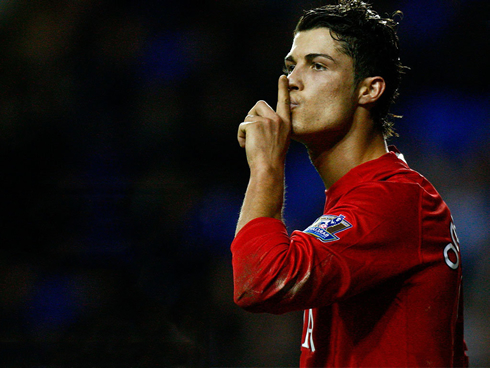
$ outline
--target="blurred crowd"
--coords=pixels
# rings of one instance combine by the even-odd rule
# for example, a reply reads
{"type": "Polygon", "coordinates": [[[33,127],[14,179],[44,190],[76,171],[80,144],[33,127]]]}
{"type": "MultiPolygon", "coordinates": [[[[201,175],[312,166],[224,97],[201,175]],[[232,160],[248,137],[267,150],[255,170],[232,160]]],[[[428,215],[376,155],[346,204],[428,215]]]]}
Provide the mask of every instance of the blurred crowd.
{"type": "MultiPolygon", "coordinates": [[[[248,314],[234,305],[230,245],[249,174],[245,157],[236,140],[237,126],[259,98],[275,105],[277,80],[291,43],[294,26],[303,9],[323,5],[328,1],[233,0],[163,2],[155,0],[46,0],[42,1],[0,0],[0,155],[2,174],[0,197],[0,367],[158,367],[197,367],[294,366],[298,365],[302,312],[279,316],[248,314]]],[[[490,26],[489,3],[483,0],[373,0],[374,8],[384,15],[400,10],[406,14],[399,27],[403,63],[411,68],[402,83],[401,95],[393,112],[404,117],[397,122],[398,138],[392,139],[411,165],[432,181],[452,210],[462,248],[465,285],[466,334],[472,366],[490,366],[490,267],[485,247],[490,239],[487,227],[490,210],[490,99],[488,63],[490,26]]],[[[324,190],[302,147],[294,142],[288,154],[286,219],[289,230],[306,228],[323,210],[324,190]]]]}

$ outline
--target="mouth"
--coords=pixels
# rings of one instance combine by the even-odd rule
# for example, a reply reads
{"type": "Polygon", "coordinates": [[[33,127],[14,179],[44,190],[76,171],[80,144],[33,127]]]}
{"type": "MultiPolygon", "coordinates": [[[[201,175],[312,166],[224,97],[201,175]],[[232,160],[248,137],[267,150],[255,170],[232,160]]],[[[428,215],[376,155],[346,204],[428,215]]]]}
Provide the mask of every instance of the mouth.
{"type": "Polygon", "coordinates": [[[293,110],[299,107],[300,103],[298,101],[291,99],[290,102],[290,110],[293,110]]]}

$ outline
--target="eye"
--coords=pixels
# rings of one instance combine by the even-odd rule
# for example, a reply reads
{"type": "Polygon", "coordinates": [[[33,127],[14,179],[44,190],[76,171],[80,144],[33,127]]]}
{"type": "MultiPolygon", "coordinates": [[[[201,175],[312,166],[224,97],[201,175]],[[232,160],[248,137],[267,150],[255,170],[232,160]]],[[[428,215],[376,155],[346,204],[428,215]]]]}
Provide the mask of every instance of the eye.
{"type": "Polygon", "coordinates": [[[283,69],[283,73],[287,75],[291,74],[295,66],[294,64],[288,64],[284,65],[283,69]]]}
{"type": "Polygon", "coordinates": [[[327,68],[323,65],[319,63],[312,63],[312,69],[315,70],[320,71],[327,70],[327,68]]]}

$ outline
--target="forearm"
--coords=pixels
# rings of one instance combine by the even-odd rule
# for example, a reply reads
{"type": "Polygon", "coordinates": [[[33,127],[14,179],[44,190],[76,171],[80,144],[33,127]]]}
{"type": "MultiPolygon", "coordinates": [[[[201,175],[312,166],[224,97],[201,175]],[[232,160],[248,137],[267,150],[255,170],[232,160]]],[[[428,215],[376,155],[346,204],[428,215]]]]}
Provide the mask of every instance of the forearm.
{"type": "Polygon", "coordinates": [[[284,185],[285,157],[289,146],[291,131],[289,90],[287,77],[283,75],[279,78],[278,89],[278,102],[276,112],[264,101],[258,101],[245,118],[244,122],[240,124],[237,137],[241,147],[245,148],[251,175],[236,230],[236,234],[251,220],[261,217],[269,217],[282,220],[282,210],[284,199],[284,185]]]}
{"type": "Polygon", "coordinates": [[[234,300],[237,305],[251,312],[283,313],[291,311],[302,310],[323,304],[327,305],[340,298],[345,291],[343,285],[349,284],[350,276],[339,255],[323,246],[318,246],[313,237],[297,231],[290,237],[285,226],[281,221],[268,217],[262,217],[248,222],[234,240],[231,246],[234,283],[234,300]]]}
{"type": "Polygon", "coordinates": [[[249,182],[240,214],[236,230],[236,234],[250,221],[256,218],[263,217],[269,217],[282,220],[282,213],[283,209],[285,185],[284,184],[284,164],[278,167],[259,170],[252,170],[249,182]]]}

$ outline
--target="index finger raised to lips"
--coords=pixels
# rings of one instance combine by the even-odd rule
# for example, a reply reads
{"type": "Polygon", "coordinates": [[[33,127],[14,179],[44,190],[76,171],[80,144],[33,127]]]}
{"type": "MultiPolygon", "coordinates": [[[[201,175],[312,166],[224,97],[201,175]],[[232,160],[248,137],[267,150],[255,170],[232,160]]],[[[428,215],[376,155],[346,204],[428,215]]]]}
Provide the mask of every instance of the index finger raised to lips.
{"type": "Polygon", "coordinates": [[[284,122],[289,123],[290,121],[290,106],[289,85],[288,80],[285,75],[281,75],[279,79],[278,86],[278,98],[276,112],[281,118],[284,122]]]}

